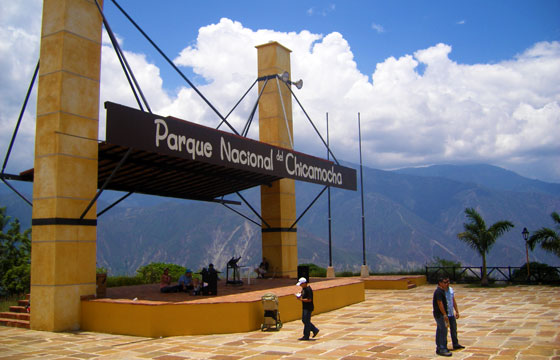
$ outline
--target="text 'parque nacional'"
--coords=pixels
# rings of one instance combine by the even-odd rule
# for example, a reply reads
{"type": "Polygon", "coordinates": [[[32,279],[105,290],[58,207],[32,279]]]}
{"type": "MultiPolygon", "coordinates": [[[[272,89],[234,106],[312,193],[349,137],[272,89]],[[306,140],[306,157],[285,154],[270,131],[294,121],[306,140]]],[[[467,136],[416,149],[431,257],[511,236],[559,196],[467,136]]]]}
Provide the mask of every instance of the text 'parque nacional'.
{"type": "Polygon", "coordinates": [[[310,182],[352,190],[356,190],[356,170],[338,165],[330,161],[235,135],[171,117],[163,117],[113,103],[107,102],[107,142],[137,149],[185,159],[185,160],[202,162],[264,174],[310,182]]]}

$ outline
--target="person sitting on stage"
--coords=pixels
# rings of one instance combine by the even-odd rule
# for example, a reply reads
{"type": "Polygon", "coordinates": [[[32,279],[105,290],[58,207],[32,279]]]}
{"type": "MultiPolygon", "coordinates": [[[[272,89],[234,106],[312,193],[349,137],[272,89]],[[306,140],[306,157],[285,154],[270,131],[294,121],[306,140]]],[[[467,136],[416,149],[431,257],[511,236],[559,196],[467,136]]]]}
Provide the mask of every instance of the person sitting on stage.
{"type": "Polygon", "coordinates": [[[194,288],[193,285],[192,271],[190,269],[186,269],[185,273],[179,278],[179,281],[180,291],[188,292],[194,288]]]}
{"type": "Polygon", "coordinates": [[[177,286],[171,286],[171,277],[169,274],[169,269],[165,268],[160,280],[160,292],[163,293],[177,292],[178,290],[177,286]]]}
{"type": "Polygon", "coordinates": [[[269,265],[267,260],[264,256],[263,259],[259,266],[259,267],[254,270],[257,274],[257,278],[264,278],[264,276],[268,271],[269,265]]]}
{"type": "Polygon", "coordinates": [[[194,278],[193,281],[193,290],[192,295],[200,295],[202,290],[202,285],[200,280],[196,278],[194,278]]]}

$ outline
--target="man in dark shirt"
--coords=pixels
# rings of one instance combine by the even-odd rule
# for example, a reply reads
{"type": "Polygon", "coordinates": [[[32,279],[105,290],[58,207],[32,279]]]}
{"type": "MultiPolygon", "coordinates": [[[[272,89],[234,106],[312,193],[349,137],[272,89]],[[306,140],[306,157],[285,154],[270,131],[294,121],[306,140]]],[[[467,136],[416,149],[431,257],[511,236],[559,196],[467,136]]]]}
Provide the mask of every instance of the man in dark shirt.
{"type": "Polygon", "coordinates": [[[446,289],[449,285],[449,279],[441,277],[438,280],[438,286],[435,291],[433,297],[433,315],[437,324],[436,337],[436,354],[442,356],[452,356],[452,353],[447,348],[447,329],[449,325],[449,321],[447,313],[447,302],[445,293],[446,289]]]}
{"type": "Polygon", "coordinates": [[[311,314],[314,309],[313,298],[313,293],[311,288],[308,284],[306,278],[302,277],[297,281],[297,286],[300,286],[302,289],[301,293],[296,294],[297,298],[302,302],[302,321],[304,324],[303,336],[297,340],[309,340],[310,333],[313,332],[313,338],[318,334],[319,330],[311,321],[311,314]]]}

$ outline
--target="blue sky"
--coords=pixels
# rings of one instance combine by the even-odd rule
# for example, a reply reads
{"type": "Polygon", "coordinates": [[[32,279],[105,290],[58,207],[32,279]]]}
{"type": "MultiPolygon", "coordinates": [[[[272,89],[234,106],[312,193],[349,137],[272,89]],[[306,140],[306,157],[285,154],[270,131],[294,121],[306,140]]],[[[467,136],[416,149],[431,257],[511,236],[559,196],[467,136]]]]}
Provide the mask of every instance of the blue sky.
{"type": "MultiPolygon", "coordinates": [[[[462,64],[494,63],[512,58],[537,42],[546,41],[558,41],[560,37],[560,0],[510,1],[372,1],[368,0],[334,1],[284,1],[280,3],[272,1],[167,1],[165,6],[154,6],[151,0],[118,0],[119,4],[130,14],[167,54],[175,54],[181,51],[186,45],[195,42],[200,27],[217,23],[224,17],[241,22],[243,26],[254,30],[267,29],[284,32],[300,32],[304,30],[319,34],[338,32],[348,41],[358,67],[363,74],[372,73],[376,64],[391,56],[398,57],[440,43],[450,44],[454,48],[449,58],[462,64]]],[[[110,1],[106,0],[105,12],[118,33],[124,35],[132,48],[150,53],[151,49],[110,1]]],[[[157,55],[152,61],[160,61],[157,55]]]]}
{"type": "MultiPolygon", "coordinates": [[[[215,105],[225,114],[256,78],[256,46],[270,40],[277,40],[292,50],[292,79],[304,78],[304,87],[296,94],[324,135],[325,113],[329,113],[332,149],[338,158],[357,163],[357,112],[361,114],[364,162],[367,166],[382,169],[439,164],[463,164],[486,163],[503,167],[528,177],[560,183],[560,21],[560,1],[365,1],[191,1],[169,0],[155,4],[153,0],[119,0],[120,4],[215,105]]],[[[0,152],[4,153],[38,55],[40,39],[41,0],[0,2],[0,107],[0,152]]],[[[134,29],[109,0],[105,0],[105,12],[155,112],[215,127],[217,119],[134,29]]],[[[103,43],[101,102],[109,100],[131,106],[135,105],[109,43],[103,43]]],[[[17,172],[32,166],[35,104],[32,99],[18,143],[12,171],[17,172]]],[[[299,109],[294,108],[296,150],[324,156],[320,141],[309,141],[314,135],[299,109]]],[[[234,125],[241,129],[252,104],[246,103],[231,117],[234,125]]],[[[104,111],[100,106],[100,138],[104,139],[104,111]]],[[[255,137],[256,127],[249,135],[255,137]]]]}

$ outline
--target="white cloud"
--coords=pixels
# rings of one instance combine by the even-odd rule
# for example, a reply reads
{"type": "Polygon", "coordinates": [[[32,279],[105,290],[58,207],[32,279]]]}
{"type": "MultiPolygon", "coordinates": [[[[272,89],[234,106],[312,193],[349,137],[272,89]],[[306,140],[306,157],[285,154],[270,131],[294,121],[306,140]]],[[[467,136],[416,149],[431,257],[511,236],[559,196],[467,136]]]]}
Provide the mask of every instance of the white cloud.
{"type": "MultiPolygon", "coordinates": [[[[104,30],[103,37],[101,75],[100,104],[100,124],[99,139],[105,139],[105,110],[103,105],[105,101],[109,101],[125,105],[136,108],[140,108],[120,64],[112,45],[106,32],[104,30]]],[[[170,97],[163,88],[163,81],[160,76],[160,69],[153,64],[148,62],[145,55],[124,50],[126,59],[130,66],[144,96],[151,110],[156,113],[160,110],[170,105],[171,101],[170,97]]],[[[122,50],[124,40],[117,37],[117,40],[122,50]]],[[[141,100],[141,94],[137,95],[141,100]]],[[[143,108],[147,109],[143,103],[143,108]]]]}
{"type": "Polygon", "coordinates": [[[554,138],[560,125],[559,97],[560,51],[558,43],[539,43],[513,60],[491,65],[462,65],[449,60],[451,47],[443,44],[417,51],[412,58],[406,55],[397,60],[391,58],[378,65],[373,76],[374,89],[379,89],[371,108],[372,122],[390,120],[390,125],[383,128],[384,136],[395,141],[400,138],[400,146],[387,144],[371,153],[372,157],[377,155],[380,166],[406,166],[418,163],[488,162],[509,167],[525,162],[540,162],[540,168],[549,167],[548,176],[558,179],[560,174],[559,144],[554,138]],[[427,67],[422,77],[415,71],[416,61],[423,63],[427,67]],[[401,165],[397,163],[394,155],[395,149],[402,155],[401,165]],[[379,151],[386,151],[390,156],[379,156],[379,151]]]}
{"type": "Polygon", "coordinates": [[[384,27],[382,25],[374,23],[371,24],[372,29],[376,31],[378,33],[384,33],[385,31],[384,27]]]}
{"type": "Polygon", "coordinates": [[[308,16],[312,16],[317,14],[322,16],[325,17],[336,10],[336,5],[331,3],[326,6],[321,8],[322,9],[318,9],[314,7],[309,8],[306,12],[308,16]]]}
{"type": "MultiPolygon", "coordinates": [[[[337,158],[357,162],[358,145],[357,112],[361,113],[364,163],[370,167],[387,168],[443,163],[489,163],[520,171],[525,175],[560,181],[560,146],[557,134],[560,127],[560,42],[545,42],[536,44],[514,58],[500,63],[468,65],[458,63],[448,58],[453,48],[447,44],[439,44],[408,54],[396,54],[375,65],[371,74],[363,74],[358,69],[348,42],[337,32],[321,35],[305,31],[289,33],[245,28],[241,23],[224,18],[218,23],[202,27],[195,42],[184,48],[174,61],[179,66],[192,68],[194,73],[204,78],[205,84],[198,87],[224,116],[254,81],[257,75],[256,46],[274,40],[291,49],[292,80],[304,79],[304,88],[294,91],[324,137],[325,131],[325,112],[329,113],[329,125],[331,146],[337,158]]],[[[0,65],[7,69],[2,78],[0,105],[1,149],[7,147],[6,129],[12,129],[38,54],[39,30],[8,21],[8,16],[3,15],[0,29],[3,40],[16,34],[29,42],[3,41],[0,47],[0,65]]],[[[174,91],[165,90],[159,69],[144,56],[127,47],[125,38],[122,43],[129,61],[154,112],[216,127],[220,120],[192,89],[184,87],[174,91]]],[[[110,44],[103,43],[101,99],[137,106],[110,44]]],[[[303,113],[293,101],[296,150],[323,156],[326,152],[303,113]]],[[[256,89],[229,119],[238,131],[242,129],[256,97],[256,89]]],[[[254,121],[251,135],[255,137],[258,124],[254,121]]],[[[100,137],[104,137],[103,108],[100,137]]],[[[40,15],[40,0],[33,3],[40,15]]],[[[36,17],[27,23],[39,24],[36,17]]],[[[31,135],[32,126],[24,130],[31,135]]]]}
{"type": "MultiPolygon", "coordinates": [[[[445,44],[438,44],[398,58],[391,57],[377,65],[371,80],[358,70],[348,43],[338,32],[322,36],[307,33],[277,33],[269,31],[254,31],[223,18],[221,23],[202,28],[196,43],[184,50],[177,62],[192,68],[210,82],[231,81],[232,72],[224,69],[224,64],[234,64],[229,69],[247,69],[238,73],[238,79],[246,79],[246,83],[254,81],[256,65],[254,45],[274,39],[292,49],[292,69],[294,79],[303,78],[305,87],[296,94],[319,128],[324,131],[325,113],[329,111],[331,144],[338,157],[354,161],[357,148],[357,112],[361,113],[365,159],[369,166],[388,168],[446,162],[486,162],[511,167],[524,162],[541,163],[541,168],[548,168],[547,178],[560,179],[559,144],[553,139],[560,125],[560,46],[558,42],[537,44],[512,60],[494,64],[465,65],[456,63],[449,58],[452,47],[445,44]],[[211,60],[223,55],[217,54],[230,54],[218,62],[211,60]],[[417,71],[420,63],[426,68],[422,74],[417,71]]],[[[323,152],[318,142],[309,142],[313,131],[299,110],[295,107],[296,144],[302,151],[323,152]]],[[[231,95],[231,103],[239,95],[231,95]]]]}
{"type": "MultiPolygon", "coordinates": [[[[38,60],[42,0],[27,0],[25,1],[0,1],[0,153],[3,159],[10,141],[38,60]]],[[[29,100],[18,134],[17,140],[9,161],[8,171],[13,170],[15,164],[21,164],[28,167],[32,166],[33,149],[35,126],[36,94],[29,100]]],[[[35,83],[33,95],[36,91],[37,83],[35,83]]]]}

